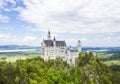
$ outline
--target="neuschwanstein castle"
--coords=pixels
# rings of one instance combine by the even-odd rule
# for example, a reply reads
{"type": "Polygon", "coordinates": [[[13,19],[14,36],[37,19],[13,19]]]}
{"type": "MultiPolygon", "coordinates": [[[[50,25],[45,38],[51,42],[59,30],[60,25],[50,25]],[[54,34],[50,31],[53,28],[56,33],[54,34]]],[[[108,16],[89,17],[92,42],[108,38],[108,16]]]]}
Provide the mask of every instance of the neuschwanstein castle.
{"type": "Polygon", "coordinates": [[[46,61],[49,59],[55,59],[59,57],[62,58],[65,62],[66,60],[68,64],[76,64],[79,52],[81,52],[81,41],[79,40],[77,45],[77,49],[73,49],[72,47],[67,48],[67,46],[65,42],[66,41],[60,41],[56,40],[55,36],[53,40],[51,38],[51,34],[49,30],[48,32],[48,36],[47,34],[48,39],[46,40],[43,39],[42,43],[41,44],[41,51],[42,49],[41,53],[41,57],[46,61]]]}

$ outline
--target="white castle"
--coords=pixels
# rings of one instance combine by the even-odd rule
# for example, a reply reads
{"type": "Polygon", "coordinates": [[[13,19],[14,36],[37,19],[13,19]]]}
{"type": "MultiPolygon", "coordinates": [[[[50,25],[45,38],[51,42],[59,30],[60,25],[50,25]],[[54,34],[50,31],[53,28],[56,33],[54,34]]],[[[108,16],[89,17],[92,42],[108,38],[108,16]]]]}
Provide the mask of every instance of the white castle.
{"type": "Polygon", "coordinates": [[[46,40],[43,39],[42,43],[41,44],[41,57],[46,61],[49,59],[55,59],[59,57],[63,59],[65,62],[66,60],[68,64],[76,64],[79,52],[81,52],[81,41],[79,40],[77,45],[77,49],[73,49],[72,47],[67,48],[65,41],[59,41],[55,39],[55,36],[53,40],[51,40],[51,35],[49,30],[48,33],[48,37],[47,35],[48,39],[46,40]]]}

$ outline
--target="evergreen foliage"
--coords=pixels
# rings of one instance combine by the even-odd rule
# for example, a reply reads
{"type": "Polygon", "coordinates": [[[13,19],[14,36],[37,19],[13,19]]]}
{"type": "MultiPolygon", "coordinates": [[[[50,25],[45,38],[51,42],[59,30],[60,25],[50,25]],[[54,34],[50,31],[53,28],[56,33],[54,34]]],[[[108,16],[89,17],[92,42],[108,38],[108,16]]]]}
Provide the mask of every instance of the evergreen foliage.
{"type": "Polygon", "coordinates": [[[120,72],[118,71],[116,72],[112,70],[100,61],[98,57],[96,56],[91,52],[89,52],[82,54],[81,52],[79,55],[78,62],[76,66],[67,64],[67,63],[60,58],[58,58],[55,60],[53,60],[49,59],[48,61],[44,61],[42,58],[38,57],[32,59],[22,60],[18,60],[14,63],[8,63],[4,61],[1,61],[0,64],[0,84],[120,84],[120,72]]]}

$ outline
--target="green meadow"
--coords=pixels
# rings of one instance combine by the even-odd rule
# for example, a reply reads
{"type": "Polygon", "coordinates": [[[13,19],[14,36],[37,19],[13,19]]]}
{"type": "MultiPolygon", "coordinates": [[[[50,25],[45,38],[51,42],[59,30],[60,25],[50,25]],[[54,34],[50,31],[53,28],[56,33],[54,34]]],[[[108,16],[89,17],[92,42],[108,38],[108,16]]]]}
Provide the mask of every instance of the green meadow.
{"type": "Polygon", "coordinates": [[[14,62],[17,60],[21,60],[30,59],[35,57],[39,57],[40,55],[40,51],[34,50],[32,51],[18,52],[8,52],[0,53],[0,61],[14,62]]]}
{"type": "MultiPolygon", "coordinates": [[[[20,52],[10,52],[0,53],[0,61],[15,62],[17,60],[22,59],[20,60],[30,59],[36,57],[40,57],[40,51],[34,50],[30,51],[20,52]]],[[[103,61],[103,63],[109,66],[114,65],[120,65],[120,52],[118,51],[114,52],[98,52],[96,53],[99,58],[103,61]]]]}
{"type": "Polygon", "coordinates": [[[113,51],[109,52],[98,52],[97,54],[99,58],[103,61],[103,63],[109,66],[114,65],[120,65],[120,51],[116,51],[112,52],[113,51]]]}

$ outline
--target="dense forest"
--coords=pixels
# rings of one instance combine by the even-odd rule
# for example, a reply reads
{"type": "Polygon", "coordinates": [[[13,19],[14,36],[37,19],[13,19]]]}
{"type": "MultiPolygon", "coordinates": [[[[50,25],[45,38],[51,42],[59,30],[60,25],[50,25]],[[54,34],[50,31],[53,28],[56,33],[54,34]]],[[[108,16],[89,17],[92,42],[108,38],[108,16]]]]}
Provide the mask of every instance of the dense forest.
{"type": "Polygon", "coordinates": [[[45,61],[40,57],[38,57],[30,59],[22,60],[18,60],[14,63],[3,61],[0,62],[0,84],[120,84],[120,70],[119,70],[115,68],[120,66],[111,66],[109,67],[102,63],[98,57],[99,56],[96,56],[91,52],[88,53],[81,53],[80,52],[78,61],[76,65],[70,65],[68,64],[60,58],[58,58],[55,60],[51,60],[45,61]]]}

